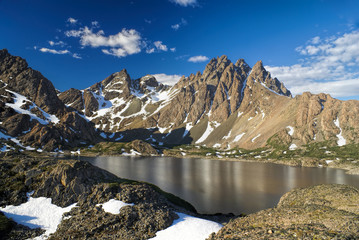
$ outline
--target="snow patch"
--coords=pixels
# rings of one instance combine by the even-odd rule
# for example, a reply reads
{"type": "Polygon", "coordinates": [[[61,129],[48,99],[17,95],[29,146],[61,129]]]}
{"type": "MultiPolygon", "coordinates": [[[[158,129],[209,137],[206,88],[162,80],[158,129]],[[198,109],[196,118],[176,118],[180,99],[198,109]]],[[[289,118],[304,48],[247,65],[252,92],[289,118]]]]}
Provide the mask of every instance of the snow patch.
{"type": "Polygon", "coordinates": [[[129,204],[119,200],[114,199],[110,199],[109,201],[102,204],[98,204],[95,206],[102,206],[103,210],[106,212],[113,214],[119,214],[122,207],[128,206],[132,206],[135,204],[129,204]]]}
{"type": "Polygon", "coordinates": [[[231,134],[231,130],[230,130],[227,135],[222,138],[224,139],[228,139],[229,138],[231,134]]]}
{"type": "Polygon", "coordinates": [[[294,127],[290,126],[287,126],[288,130],[289,128],[288,134],[291,136],[293,136],[294,132],[294,127]]]}
{"type": "Polygon", "coordinates": [[[261,134],[259,134],[255,137],[251,139],[253,140],[250,141],[254,142],[261,134]]]}
{"type": "Polygon", "coordinates": [[[47,239],[50,234],[55,232],[63,217],[62,217],[64,213],[69,212],[72,208],[76,206],[76,203],[64,208],[59,207],[51,203],[52,199],[43,197],[35,198],[29,197],[27,202],[17,206],[10,205],[0,209],[4,213],[6,217],[11,218],[16,222],[23,225],[30,227],[32,229],[40,227],[46,231],[44,234],[38,237],[34,238],[36,240],[47,239]]]}
{"type": "Polygon", "coordinates": [[[54,115],[49,114],[40,108],[35,104],[29,100],[24,96],[15,92],[6,89],[6,91],[14,95],[14,103],[6,103],[5,105],[10,107],[14,109],[17,112],[21,114],[25,114],[30,116],[32,121],[32,119],[34,119],[41,123],[41,124],[46,125],[50,122],[52,122],[55,124],[59,122],[60,120],[54,115]],[[47,119],[45,120],[44,120],[40,118],[35,114],[34,114],[30,111],[31,109],[35,108],[35,107],[39,109],[44,117],[47,119]],[[30,110],[27,110],[21,108],[22,105],[27,102],[31,102],[31,105],[29,106],[30,110]]]}
{"type": "Polygon", "coordinates": [[[180,219],[175,220],[171,226],[166,229],[157,232],[155,237],[150,240],[169,240],[167,239],[176,240],[200,240],[208,238],[211,233],[219,231],[224,225],[211,221],[199,218],[194,217],[186,214],[176,212],[180,219]]]}
{"type": "Polygon", "coordinates": [[[234,138],[234,140],[232,141],[237,142],[245,135],[245,134],[246,133],[242,133],[238,135],[234,138]]]}
{"type": "Polygon", "coordinates": [[[209,121],[206,129],[202,136],[196,141],[196,144],[203,142],[204,142],[214,129],[210,124],[210,123],[209,121]]]}
{"type": "Polygon", "coordinates": [[[337,135],[336,135],[338,139],[337,144],[339,146],[347,145],[346,144],[346,140],[342,135],[342,129],[340,127],[339,119],[337,116],[337,118],[334,122],[335,125],[340,129],[340,133],[337,135]]]}
{"type": "Polygon", "coordinates": [[[215,148],[220,148],[221,146],[221,144],[217,143],[212,146],[215,148]]]}
{"type": "Polygon", "coordinates": [[[289,150],[293,150],[297,149],[297,145],[293,143],[293,145],[292,143],[289,147],[289,150]]]}

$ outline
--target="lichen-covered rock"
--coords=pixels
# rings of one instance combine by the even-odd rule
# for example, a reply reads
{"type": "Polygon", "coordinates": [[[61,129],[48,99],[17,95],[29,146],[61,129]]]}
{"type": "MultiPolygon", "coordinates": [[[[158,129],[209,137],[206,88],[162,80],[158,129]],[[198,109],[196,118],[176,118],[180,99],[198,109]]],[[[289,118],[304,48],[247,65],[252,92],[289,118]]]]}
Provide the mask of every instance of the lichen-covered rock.
{"type": "Polygon", "coordinates": [[[131,147],[142,155],[158,155],[158,152],[148,143],[141,140],[135,140],[131,142],[131,147]]]}
{"type": "Polygon", "coordinates": [[[217,233],[208,238],[212,240],[217,239],[355,239],[359,238],[359,208],[358,204],[359,200],[359,190],[351,186],[330,184],[332,185],[320,185],[307,188],[297,189],[292,190],[284,195],[276,208],[264,210],[247,216],[242,218],[238,218],[230,222],[217,233]]]}

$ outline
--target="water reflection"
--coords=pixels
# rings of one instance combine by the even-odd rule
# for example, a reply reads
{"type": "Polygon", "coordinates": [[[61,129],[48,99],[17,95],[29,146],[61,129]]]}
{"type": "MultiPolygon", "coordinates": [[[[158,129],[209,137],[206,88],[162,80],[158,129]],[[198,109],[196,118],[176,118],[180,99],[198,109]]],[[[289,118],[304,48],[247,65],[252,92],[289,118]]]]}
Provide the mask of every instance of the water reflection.
{"type": "Polygon", "coordinates": [[[88,158],[82,157],[81,159],[88,161],[115,174],[120,177],[149,182],[188,201],[195,206],[198,211],[202,213],[249,213],[275,206],[283,194],[297,187],[303,187],[325,183],[336,183],[347,184],[359,187],[359,176],[347,175],[343,170],[324,168],[316,168],[294,167],[271,164],[242,162],[231,162],[201,159],[196,159],[186,158],[182,159],[166,157],[104,157],[88,158]]]}

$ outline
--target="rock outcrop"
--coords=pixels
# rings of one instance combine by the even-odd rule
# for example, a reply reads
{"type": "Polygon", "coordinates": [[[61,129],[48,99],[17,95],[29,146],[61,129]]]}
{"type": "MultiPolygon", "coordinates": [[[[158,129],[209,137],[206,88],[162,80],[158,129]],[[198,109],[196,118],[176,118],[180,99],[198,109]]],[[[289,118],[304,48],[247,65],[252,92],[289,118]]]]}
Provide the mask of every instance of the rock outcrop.
{"type": "MultiPolygon", "coordinates": [[[[38,160],[25,157],[20,161],[9,160],[0,160],[0,206],[11,205],[18,205],[27,201],[26,193],[34,189],[33,197],[47,197],[52,199],[52,203],[64,207],[77,202],[77,206],[66,214],[71,217],[63,220],[54,234],[49,239],[147,239],[155,236],[156,232],[170,226],[174,220],[178,218],[176,212],[183,212],[195,214],[195,209],[190,204],[171,194],[167,193],[152,185],[119,178],[108,172],[83,161],[67,160],[38,160]],[[121,208],[120,214],[113,214],[106,212],[100,205],[111,199],[116,199],[134,205],[121,208]]],[[[40,229],[31,230],[25,227],[9,225],[4,233],[4,239],[15,239],[22,236],[32,238],[43,233],[40,229]]],[[[0,212],[2,223],[10,220],[3,219],[0,212]]]]}
{"type": "Polygon", "coordinates": [[[359,196],[359,192],[356,188],[344,185],[320,185],[302,189],[295,189],[283,196],[276,208],[264,210],[257,213],[251,214],[243,218],[239,218],[232,221],[225,226],[216,234],[212,234],[209,240],[222,239],[357,239],[359,236],[359,228],[358,224],[359,218],[358,206],[359,196]]]}

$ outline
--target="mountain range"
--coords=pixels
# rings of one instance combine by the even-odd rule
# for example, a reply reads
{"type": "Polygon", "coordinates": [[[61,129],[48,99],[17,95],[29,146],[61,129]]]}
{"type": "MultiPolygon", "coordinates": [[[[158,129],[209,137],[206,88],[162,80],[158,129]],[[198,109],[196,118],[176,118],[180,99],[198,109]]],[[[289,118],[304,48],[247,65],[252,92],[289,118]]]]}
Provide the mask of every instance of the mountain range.
{"type": "Polygon", "coordinates": [[[29,150],[50,151],[71,149],[104,141],[125,142],[140,139],[159,147],[172,146],[182,144],[193,144],[225,149],[237,147],[251,149],[268,146],[295,149],[306,144],[325,141],[331,145],[343,145],[359,142],[359,101],[354,100],[344,101],[332,98],[329,94],[312,94],[308,92],[293,97],[288,89],[277,78],[273,78],[259,60],[252,68],[241,58],[235,64],[225,56],[214,58],[209,62],[202,73],[198,72],[187,77],[183,76],[173,87],[159,83],[154,76],[147,75],[138,79],[132,79],[125,69],[115,73],[103,80],[83,90],[72,88],[63,92],[56,90],[52,83],[38,71],[31,69],[25,60],[20,57],[13,56],[4,48],[0,53],[0,134],[2,151],[20,146],[29,150]]]}

